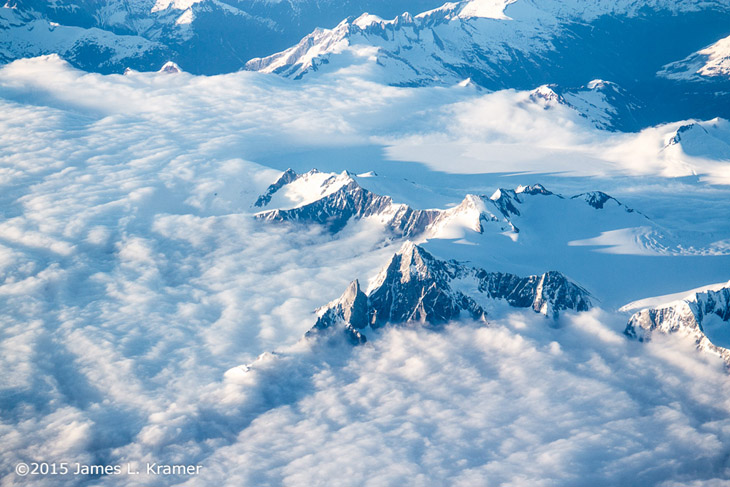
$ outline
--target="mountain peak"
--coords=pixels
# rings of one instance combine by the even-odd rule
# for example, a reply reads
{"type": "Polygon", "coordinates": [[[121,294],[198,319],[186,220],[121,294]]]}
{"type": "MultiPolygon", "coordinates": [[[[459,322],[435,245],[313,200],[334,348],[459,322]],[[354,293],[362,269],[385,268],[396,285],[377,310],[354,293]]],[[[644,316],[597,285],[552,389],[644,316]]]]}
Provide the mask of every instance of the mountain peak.
{"type": "Polygon", "coordinates": [[[581,199],[587,202],[591,206],[596,209],[604,209],[608,203],[613,203],[614,205],[624,207],[627,212],[632,213],[634,210],[625,206],[615,198],[601,191],[593,191],[591,192],[582,193],[571,197],[571,199],[581,199]]]}
{"type": "Polygon", "coordinates": [[[170,61],[168,61],[160,68],[158,72],[160,73],[171,74],[181,73],[182,69],[174,62],[170,61]]]}
{"type": "Polygon", "coordinates": [[[254,204],[257,207],[262,207],[268,205],[273,195],[284,186],[296,180],[299,176],[292,168],[288,168],[275,182],[268,187],[265,193],[259,196],[254,204]]]}
{"type": "Polygon", "coordinates": [[[354,344],[366,342],[365,333],[367,328],[378,329],[388,324],[419,323],[426,325],[439,325],[459,318],[463,314],[475,320],[486,321],[486,313],[482,303],[491,300],[501,300],[514,307],[530,309],[552,319],[557,319],[560,312],[565,310],[586,311],[592,307],[589,293],[559,272],[551,271],[541,275],[522,278],[512,274],[488,271],[456,262],[439,260],[420,246],[407,240],[380,272],[366,293],[362,293],[357,280],[351,283],[341,297],[319,310],[318,321],[307,336],[314,336],[342,329],[349,341],[354,344]]]}
{"type": "Polygon", "coordinates": [[[530,100],[541,105],[545,108],[560,104],[565,104],[565,101],[563,97],[555,91],[551,85],[543,85],[531,91],[529,97],[530,100]]]}
{"type": "Polygon", "coordinates": [[[519,194],[538,195],[538,194],[543,195],[551,195],[555,194],[548,190],[540,184],[535,184],[526,186],[520,185],[515,189],[515,193],[519,194]]]}
{"type": "Polygon", "coordinates": [[[433,256],[422,248],[411,241],[407,240],[393,258],[392,263],[399,256],[399,270],[401,277],[401,282],[407,282],[413,279],[426,279],[431,273],[431,265],[436,261],[433,256]]]}

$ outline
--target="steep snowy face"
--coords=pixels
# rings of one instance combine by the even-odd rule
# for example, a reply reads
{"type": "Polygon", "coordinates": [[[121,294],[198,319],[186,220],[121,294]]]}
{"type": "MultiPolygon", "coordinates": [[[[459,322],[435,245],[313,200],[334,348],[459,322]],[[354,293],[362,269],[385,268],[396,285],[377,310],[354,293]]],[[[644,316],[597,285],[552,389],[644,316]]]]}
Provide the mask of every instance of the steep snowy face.
{"type": "Polygon", "coordinates": [[[723,38],[711,45],[692,54],[681,60],[670,63],[664,66],[656,75],[676,81],[706,82],[715,81],[727,81],[730,77],[730,36],[723,38]]]}
{"type": "Polygon", "coordinates": [[[682,300],[668,303],[659,307],[643,309],[632,316],[628,323],[624,333],[629,337],[641,340],[649,340],[654,332],[679,335],[689,337],[695,341],[698,349],[721,356],[730,366],[730,282],[728,285],[719,289],[695,293],[682,300]]]}
{"type": "Polygon", "coordinates": [[[587,119],[597,128],[612,130],[634,130],[640,126],[636,118],[637,114],[643,107],[643,103],[629,92],[615,83],[599,79],[595,79],[577,89],[561,89],[562,98],[566,105],[574,109],[583,117],[587,119]]]}
{"type": "Polygon", "coordinates": [[[592,307],[589,293],[558,272],[551,271],[542,275],[523,278],[507,273],[491,272],[450,261],[439,260],[419,246],[407,241],[382,270],[366,292],[361,291],[359,281],[354,281],[340,298],[318,311],[319,319],[307,336],[330,335],[340,329],[351,343],[356,344],[366,342],[366,328],[377,329],[389,324],[418,323],[425,325],[439,325],[463,316],[486,321],[487,310],[499,300],[513,307],[527,308],[556,320],[562,310],[587,311],[592,307]]]}

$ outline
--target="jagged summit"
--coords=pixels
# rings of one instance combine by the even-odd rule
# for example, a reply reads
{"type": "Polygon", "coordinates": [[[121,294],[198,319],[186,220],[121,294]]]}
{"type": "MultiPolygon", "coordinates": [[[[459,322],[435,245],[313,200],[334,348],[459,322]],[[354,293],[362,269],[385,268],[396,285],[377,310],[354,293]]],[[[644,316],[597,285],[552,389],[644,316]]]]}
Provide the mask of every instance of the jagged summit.
{"type": "Polygon", "coordinates": [[[444,261],[436,258],[420,246],[408,240],[378,275],[366,293],[361,290],[358,281],[353,281],[341,297],[318,311],[318,320],[307,336],[325,335],[341,329],[350,342],[356,344],[366,342],[366,329],[377,329],[389,324],[418,323],[425,325],[438,325],[463,317],[485,321],[490,302],[501,300],[514,307],[527,308],[556,320],[562,310],[585,311],[592,307],[589,293],[558,272],[552,271],[542,275],[523,278],[507,273],[491,272],[452,261],[444,261]]]}
{"type": "Polygon", "coordinates": [[[521,185],[514,189],[507,189],[501,188],[497,190],[491,195],[489,199],[497,208],[505,218],[509,219],[514,216],[522,216],[518,208],[524,201],[520,195],[537,196],[535,195],[552,196],[562,199],[562,196],[551,192],[540,184],[534,184],[526,186],[521,185]]]}
{"type": "Polygon", "coordinates": [[[644,309],[634,314],[630,319],[624,332],[628,337],[644,341],[649,340],[654,332],[684,336],[689,337],[694,340],[699,350],[704,350],[719,356],[730,366],[730,281],[726,286],[715,290],[709,289],[705,291],[694,293],[684,299],[664,304],[657,307],[644,309]]]}

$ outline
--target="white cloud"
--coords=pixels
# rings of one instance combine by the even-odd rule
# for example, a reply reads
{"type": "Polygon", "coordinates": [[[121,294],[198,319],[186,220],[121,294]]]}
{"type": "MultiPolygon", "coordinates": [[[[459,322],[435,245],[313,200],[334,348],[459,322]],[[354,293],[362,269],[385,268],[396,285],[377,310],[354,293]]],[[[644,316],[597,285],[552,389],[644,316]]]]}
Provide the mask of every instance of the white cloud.
{"type": "MultiPolygon", "coordinates": [[[[561,328],[550,328],[544,319],[529,313],[519,313],[486,327],[475,324],[451,324],[441,331],[407,328],[388,329],[367,345],[356,349],[342,366],[327,356],[336,350],[319,349],[311,356],[297,352],[261,364],[228,385],[239,390],[244,406],[236,415],[254,414],[256,418],[229,446],[221,446],[206,459],[202,476],[187,483],[192,486],[220,481],[222,474],[230,484],[283,485],[335,484],[340,485],[556,485],[658,485],[664,482],[702,482],[727,475],[723,452],[730,441],[730,402],[722,400],[730,385],[721,363],[687,349],[682,352],[694,366],[681,365],[621,336],[611,316],[600,311],[564,317],[561,328]],[[312,378],[292,383],[298,394],[287,398],[279,382],[297,369],[310,371],[312,378]],[[251,402],[251,393],[267,399],[274,408],[260,415],[261,406],[251,402]],[[555,354],[556,342],[564,353],[555,354]]],[[[672,337],[649,347],[665,350],[687,345],[672,337]]]]}
{"type": "MultiPolygon", "coordinates": [[[[313,324],[313,309],[337,297],[351,279],[371,277],[394,250],[382,246],[382,235],[368,226],[347,228],[334,239],[319,228],[270,226],[251,219],[251,202],[279,173],[250,161],[293,150],[292,166],[312,148],[323,152],[321,163],[348,169],[361,155],[352,145],[374,143],[386,136],[398,141],[456,140],[457,129],[476,121],[464,144],[447,147],[468,153],[488,142],[526,143],[516,132],[526,126],[539,151],[549,141],[564,145],[594,140],[566,113],[549,139],[554,120],[509,104],[514,92],[473,101],[467,89],[400,89],[349,79],[299,84],[247,72],[215,77],[83,74],[50,57],[17,62],[0,69],[0,204],[0,356],[0,460],[6,473],[17,460],[100,462],[160,460],[203,462],[205,474],[191,484],[308,484],[320,478],[361,485],[454,483],[563,484],[685,480],[706,482],[727,476],[720,455],[728,440],[726,378],[719,365],[669,340],[643,345],[628,343],[604,322],[616,319],[599,313],[566,321],[564,329],[549,329],[536,317],[519,314],[488,329],[456,324],[442,332],[396,329],[350,355],[332,348],[311,352],[301,344],[245,375],[224,372],[264,352],[293,344],[313,324]],[[475,109],[459,112],[467,98],[475,109]],[[345,147],[333,161],[331,147],[345,147]],[[504,112],[519,123],[505,125],[504,112]]],[[[375,159],[368,169],[395,168],[421,184],[410,191],[448,199],[484,182],[469,181],[453,188],[442,172],[375,159]]],[[[716,213],[724,209],[725,192],[712,193],[716,213]]],[[[94,482],[104,485],[129,481],[109,476],[94,482]]],[[[11,485],[22,482],[11,473],[2,479],[11,485]]],[[[37,485],[58,485],[58,479],[46,478],[37,485]]],[[[668,195],[660,208],[676,202],[668,195]]]]}

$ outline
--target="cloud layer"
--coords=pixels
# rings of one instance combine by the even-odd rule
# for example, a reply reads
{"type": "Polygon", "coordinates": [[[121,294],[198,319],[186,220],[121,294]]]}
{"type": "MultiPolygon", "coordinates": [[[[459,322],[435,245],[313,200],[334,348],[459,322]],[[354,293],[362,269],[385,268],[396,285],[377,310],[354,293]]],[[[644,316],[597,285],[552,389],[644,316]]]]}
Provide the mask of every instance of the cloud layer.
{"type": "Polygon", "coordinates": [[[202,485],[216,481],[224,471],[229,485],[630,485],[670,485],[683,484],[712,485],[730,474],[725,452],[730,441],[730,401],[726,400],[730,382],[721,363],[692,351],[692,344],[671,338],[646,345],[628,341],[619,332],[621,323],[602,311],[565,317],[560,328],[550,328],[545,319],[518,312],[487,327],[476,324],[453,324],[440,331],[411,328],[389,329],[367,346],[359,348],[341,366],[336,355],[330,365],[327,350],[316,349],[314,356],[295,353],[272,359],[243,374],[229,374],[243,394],[277,389],[276,380],[289,376],[287,360],[312,373],[304,396],[265,412],[239,433],[232,445],[220,448],[205,460],[205,473],[185,485],[202,485]],[[278,367],[282,375],[271,374],[278,367]]]}
{"type": "MultiPolygon", "coordinates": [[[[107,464],[152,461],[201,463],[205,470],[190,485],[230,484],[295,485],[496,484],[557,483],[651,484],[718,479],[727,475],[723,451],[727,450],[727,379],[719,365],[670,340],[645,346],[626,342],[617,332],[621,318],[601,313],[568,320],[560,330],[519,313],[486,329],[458,323],[442,331],[388,330],[373,344],[350,353],[294,344],[313,323],[313,309],[337,297],[351,279],[371,277],[393,252],[378,227],[348,227],[335,238],[315,228],[266,226],[251,219],[251,204],[279,172],[254,162],[274,157],[300,170],[308,150],[323,170],[350,169],[351,163],[408,177],[415,193],[457,203],[467,191],[492,191],[501,175],[454,177],[455,156],[487,142],[525,144],[530,134],[534,153],[544,148],[555,112],[564,120],[555,137],[567,145],[614,138],[596,133],[571,114],[511,106],[519,93],[479,94],[462,87],[413,89],[386,87],[346,78],[299,84],[246,72],[212,78],[155,74],[104,76],[74,71],[54,57],[15,62],[0,69],[0,371],[0,472],[8,485],[79,485],[79,478],[18,478],[11,472],[16,461],[47,461],[107,464]],[[396,146],[427,139],[460,142],[456,151],[439,153],[439,172],[363,152],[383,141],[396,146]],[[521,111],[545,115],[528,130],[501,123],[521,111]],[[275,348],[284,351],[245,374],[233,367],[275,348]]],[[[622,189],[662,211],[689,199],[694,208],[682,208],[683,218],[727,238],[726,223],[696,208],[726,209],[728,198],[724,189],[657,180],[622,189]]],[[[127,484],[130,479],[110,476],[85,482],[92,485],[127,484]]],[[[561,170],[546,158],[544,171],[561,170]]],[[[500,171],[526,170],[517,163],[500,171]]]]}

